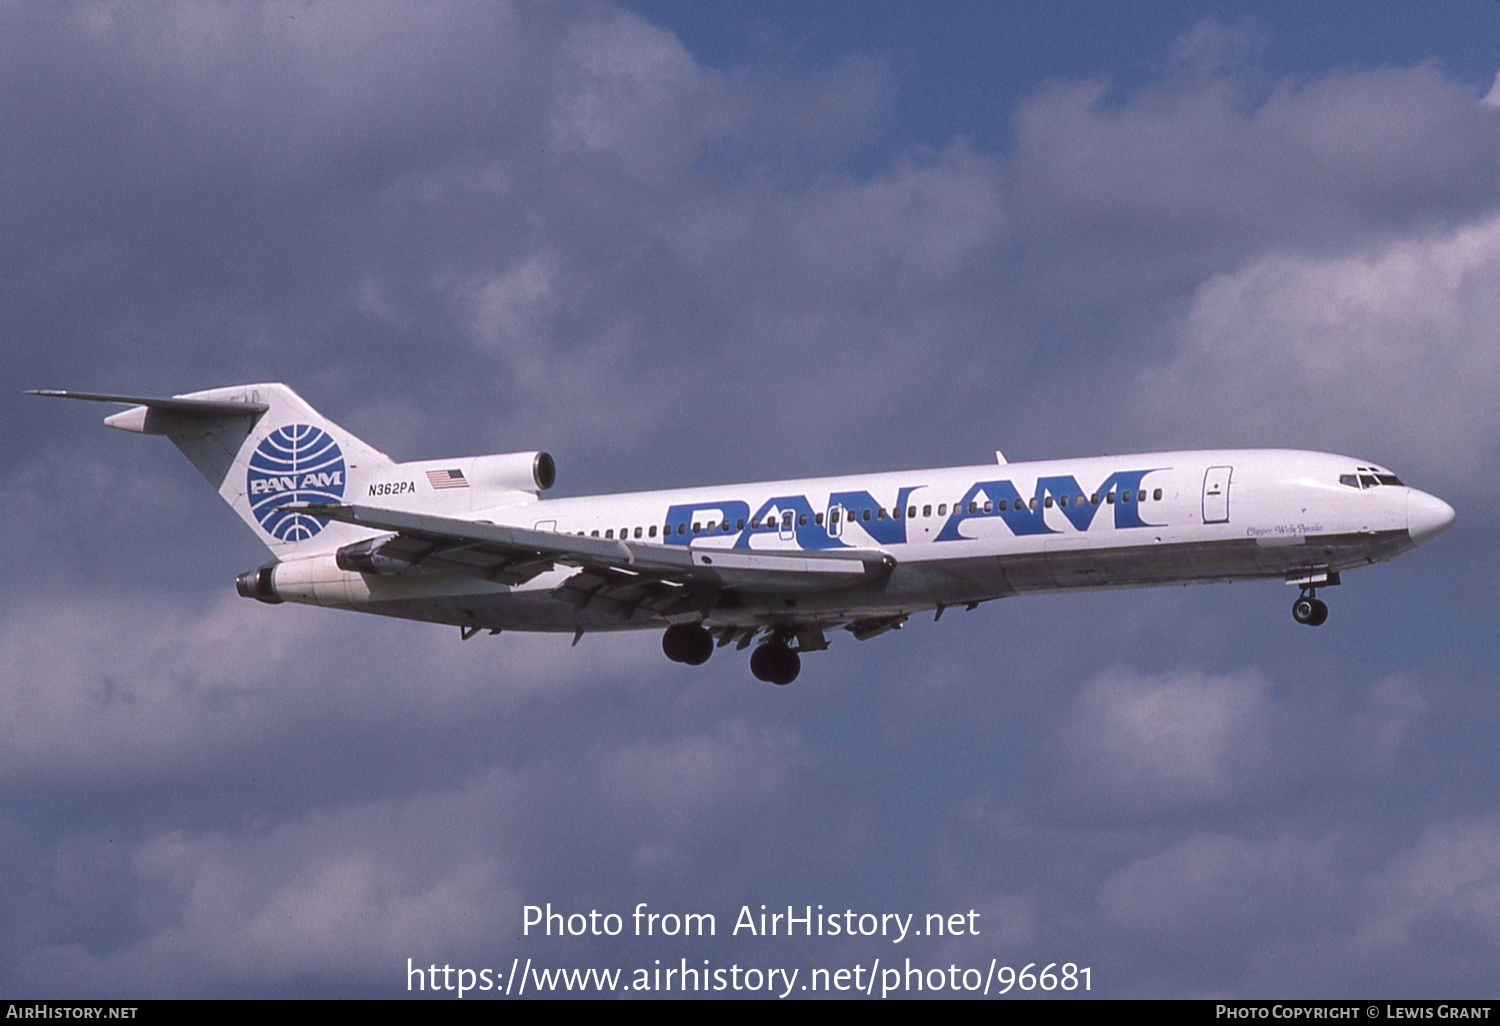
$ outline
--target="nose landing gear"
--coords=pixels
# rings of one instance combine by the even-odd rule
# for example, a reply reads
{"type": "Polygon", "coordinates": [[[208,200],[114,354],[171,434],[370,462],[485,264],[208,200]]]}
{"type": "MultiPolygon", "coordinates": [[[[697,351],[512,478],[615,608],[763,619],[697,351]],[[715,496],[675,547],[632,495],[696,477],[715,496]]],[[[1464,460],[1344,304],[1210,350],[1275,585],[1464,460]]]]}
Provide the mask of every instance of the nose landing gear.
{"type": "Polygon", "coordinates": [[[1328,609],[1327,604],[1315,597],[1315,590],[1308,587],[1292,605],[1292,616],[1298,623],[1314,627],[1322,625],[1328,619],[1328,609]]]}

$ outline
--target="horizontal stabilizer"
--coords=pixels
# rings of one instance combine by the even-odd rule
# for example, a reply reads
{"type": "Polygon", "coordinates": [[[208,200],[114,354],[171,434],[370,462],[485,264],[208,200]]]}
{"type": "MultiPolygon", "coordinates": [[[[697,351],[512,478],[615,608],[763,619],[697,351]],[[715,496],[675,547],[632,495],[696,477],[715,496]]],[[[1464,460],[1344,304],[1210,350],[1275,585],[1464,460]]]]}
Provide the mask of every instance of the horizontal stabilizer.
{"type": "Polygon", "coordinates": [[[149,409],[183,415],[230,416],[263,413],[269,409],[268,404],[253,402],[231,402],[169,397],[148,397],[55,390],[27,390],[27,394],[145,407],[149,409]]]}

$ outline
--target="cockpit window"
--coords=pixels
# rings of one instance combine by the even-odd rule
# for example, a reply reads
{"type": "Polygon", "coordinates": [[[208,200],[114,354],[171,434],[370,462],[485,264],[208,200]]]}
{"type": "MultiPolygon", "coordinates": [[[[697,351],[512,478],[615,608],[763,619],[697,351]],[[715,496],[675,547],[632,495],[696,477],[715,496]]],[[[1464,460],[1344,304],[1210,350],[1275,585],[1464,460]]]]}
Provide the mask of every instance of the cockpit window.
{"type": "Polygon", "coordinates": [[[1357,468],[1362,472],[1358,474],[1345,474],[1340,476],[1339,484],[1354,488],[1367,489],[1385,485],[1404,486],[1396,475],[1382,472],[1378,473],[1371,468],[1357,468]]]}

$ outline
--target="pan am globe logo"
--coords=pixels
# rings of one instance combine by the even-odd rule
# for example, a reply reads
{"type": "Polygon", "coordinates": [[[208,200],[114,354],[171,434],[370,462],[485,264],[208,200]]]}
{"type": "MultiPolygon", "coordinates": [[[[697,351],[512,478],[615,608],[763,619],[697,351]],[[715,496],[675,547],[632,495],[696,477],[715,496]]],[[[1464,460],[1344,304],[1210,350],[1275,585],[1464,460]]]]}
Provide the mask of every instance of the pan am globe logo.
{"type": "Polygon", "coordinates": [[[331,435],[315,426],[298,424],[278,428],[261,442],[251,457],[247,474],[247,493],[252,512],[266,533],[283,542],[298,542],[311,538],[323,529],[325,521],[301,513],[285,511],[280,507],[292,502],[335,503],[342,501],[345,485],[345,464],[341,450],[331,435]]]}

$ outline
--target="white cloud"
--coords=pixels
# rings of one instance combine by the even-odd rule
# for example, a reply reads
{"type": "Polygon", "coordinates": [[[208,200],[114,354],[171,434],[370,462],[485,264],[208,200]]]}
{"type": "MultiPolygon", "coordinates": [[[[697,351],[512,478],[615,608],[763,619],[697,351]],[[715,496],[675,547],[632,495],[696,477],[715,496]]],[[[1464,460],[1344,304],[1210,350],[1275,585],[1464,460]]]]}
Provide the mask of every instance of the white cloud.
{"type": "Polygon", "coordinates": [[[1436,919],[1438,928],[1450,933],[1458,923],[1476,929],[1492,945],[1500,945],[1500,826],[1490,820],[1460,820],[1429,827],[1414,846],[1393,857],[1385,870],[1371,878],[1369,893],[1370,915],[1359,935],[1361,943],[1376,949],[1419,946],[1423,941],[1422,928],[1436,919]]]}
{"type": "Polygon", "coordinates": [[[1096,814],[1136,816],[1242,801],[1264,789],[1277,773],[1270,761],[1282,712],[1271,705],[1266,681],[1256,672],[1225,676],[1193,672],[1149,675],[1118,668],[1105,672],[1083,690],[1065,716],[1059,741],[1050,758],[1061,806],[1083,804],[1096,814]]]}
{"type": "Polygon", "coordinates": [[[1461,482],[1474,467],[1492,464],[1500,450],[1500,409],[1492,399],[1500,390],[1500,216],[1452,230],[1394,241],[1355,254],[1330,257],[1275,255],[1261,257],[1235,273],[1216,276],[1197,289],[1169,361],[1139,376],[1143,408],[1172,427],[1208,421],[1217,438],[1237,437],[1246,442],[1302,442],[1301,447],[1332,449],[1406,468],[1417,485],[1433,474],[1446,482],[1461,482]]]}
{"type": "Polygon", "coordinates": [[[1202,958],[1234,965],[1244,957],[1236,952],[1269,924],[1281,923],[1282,929],[1300,920],[1304,930],[1318,926],[1313,909],[1302,904],[1319,891],[1329,897],[1331,863],[1338,847],[1330,840],[1315,842],[1292,836],[1257,841],[1219,833],[1197,833],[1164,850],[1132,862],[1115,873],[1102,887],[1098,898],[1105,916],[1134,936],[1173,947],[1197,947],[1202,958]]]}
{"type": "Polygon", "coordinates": [[[367,745],[397,748],[427,734],[471,733],[477,712],[504,718],[548,686],[567,682],[587,688],[595,677],[657,668],[660,658],[649,639],[617,638],[569,649],[567,637],[512,635],[459,642],[456,630],[286,605],[273,608],[228,595],[197,609],[156,597],[35,602],[0,622],[0,719],[8,738],[0,750],[0,765],[12,787],[67,784],[86,788],[118,787],[166,776],[266,772],[301,738],[332,732],[342,740],[314,759],[339,776],[340,754],[351,758],[367,745]]]}
{"type": "Polygon", "coordinates": [[[73,992],[182,995],[221,993],[237,984],[326,980],[363,983],[391,993],[401,988],[406,960],[457,959],[486,965],[506,941],[522,901],[512,887],[501,821],[517,806],[514,783],[498,772],[471,787],[403,802],[353,806],[330,813],[312,812],[270,828],[220,832],[162,831],[133,845],[129,858],[141,916],[140,939],[101,954],[76,945],[41,946],[14,968],[33,991],[52,992],[57,980],[70,980],[73,992]]]}
{"type": "Polygon", "coordinates": [[[1484,104],[1494,107],[1500,107],[1500,72],[1497,73],[1488,92],[1483,99],[1484,104]]]}
{"type": "Polygon", "coordinates": [[[559,145],[584,152],[612,154],[630,173],[657,181],[683,170],[702,141],[730,129],[723,76],[699,67],[673,35],[630,15],[612,11],[602,18],[586,20],[572,29],[563,48],[564,67],[559,69],[559,94],[552,120],[552,136],[559,145]]]}
{"type": "Polygon", "coordinates": [[[1500,118],[1433,64],[1283,81],[1263,95],[1251,75],[1241,70],[1207,74],[1195,63],[1187,74],[1155,83],[1117,100],[1104,82],[1066,82],[1047,87],[1022,105],[1017,115],[1014,208],[1032,248],[1037,289],[1069,305],[1094,298],[1128,302],[1136,290],[1181,287],[1271,248],[1318,252],[1345,249],[1351,242],[1473,218],[1500,201],[1493,168],[1500,159],[1500,118]]]}

